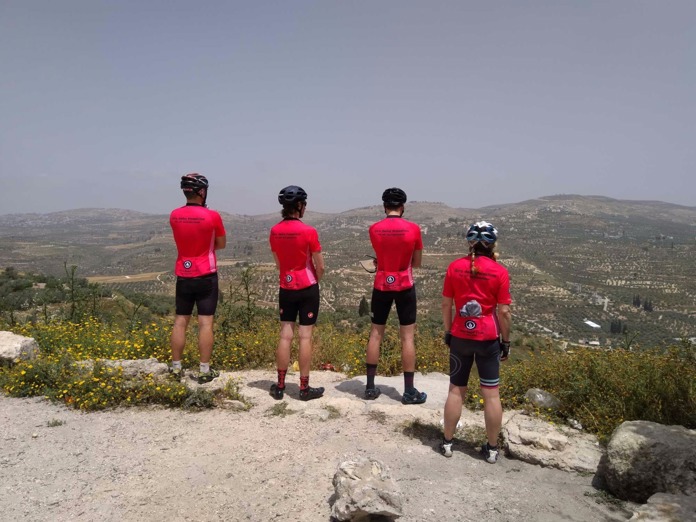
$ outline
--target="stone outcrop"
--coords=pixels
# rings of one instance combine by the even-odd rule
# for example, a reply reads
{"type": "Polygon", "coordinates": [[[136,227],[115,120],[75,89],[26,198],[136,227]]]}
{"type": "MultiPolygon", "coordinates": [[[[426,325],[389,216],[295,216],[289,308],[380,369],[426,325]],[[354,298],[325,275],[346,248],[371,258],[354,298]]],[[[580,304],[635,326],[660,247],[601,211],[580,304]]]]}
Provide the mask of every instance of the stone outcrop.
{"type": "Polygon", "coordinates": [[[400,490],[395,482],[391,477],[388,468],[378,460],[361,457],[355,460],[343,461],[338,467],[333,479],[335,492],[331,500],[332,505],[331,514],[334,519],[341,521],[350,520],[354,521],[369,520],[373,517],[382,520],[393,520],[401,516],[403,500],[400,490]]]}
{"type": "Polygon", "coordinates": [[[647,503],[639,507],[632,516],[631,521],[652,522],[679,521],[679,522],[696,521],[696,496],[676,495],[663,493],[659,493],[650,497],[647,503]]]}
{"type": "Polygon", "coordinates": [[[590,472],[595,474],[602,455],[602,451],[595,436],[563,426],[556,426],[537,418],[518,413],[511,416],[502,429],[503,436],[510,456],[534,464],[556,468],[567,471],[590,472]]]}
{"type": "Polygon", "coordinates": [[[631,421],[624,423],[615,430],[607,447],[606,455],[601,464],[599,473],[603,478],[610,492],[620,499],[643,503],[656,493],[665,493],[691,495],[696,496],[696,430],[690,430],[681,426],[668,426],[645,421],[631,421]]]}
{"type": "Polygon", "coordinates": [[[551,394],[543,390],[536,388],[530,388],[525,394],[525,398],[530,401],[530,403],[539,408],[557,410],[561,404],[557,398],[551,394]]]}
{"type": "Polygon", "coordinates": [[[8,363],[12,363],[17,360],[31,360],[36,358],[39,353],[39,346],[33,338],[21,336],[7,331],[0,331],[0,362],[8,363]]]}

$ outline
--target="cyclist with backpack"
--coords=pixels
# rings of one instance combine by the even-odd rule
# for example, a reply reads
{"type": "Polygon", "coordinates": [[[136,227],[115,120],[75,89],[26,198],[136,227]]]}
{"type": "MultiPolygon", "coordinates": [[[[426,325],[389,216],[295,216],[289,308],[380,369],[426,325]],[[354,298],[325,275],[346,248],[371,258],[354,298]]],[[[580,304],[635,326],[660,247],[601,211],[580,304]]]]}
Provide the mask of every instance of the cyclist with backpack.
{"type": "Polygon", "coordinates": [[[469,225],[466,235],[470,254],[449,264],[443,285],[442,315],[445,332],[445,341],[450,351],[450,386],[444,410],[444,432],[440,450],[445,457],[452,457],[452,440],[459,420],[471,370],[475,361],[477,367],[484,404],[484,415],[487,439],[481,450],[486,461],[492,464],[497,461],[499,453],[497,443],[503,416],[499,392],[499,376],[500,362],[508,358],[510,347],[511,313],[508,270],[496,262],[495,244],[498,238],[498,230],[485,220],[469,225]]]}

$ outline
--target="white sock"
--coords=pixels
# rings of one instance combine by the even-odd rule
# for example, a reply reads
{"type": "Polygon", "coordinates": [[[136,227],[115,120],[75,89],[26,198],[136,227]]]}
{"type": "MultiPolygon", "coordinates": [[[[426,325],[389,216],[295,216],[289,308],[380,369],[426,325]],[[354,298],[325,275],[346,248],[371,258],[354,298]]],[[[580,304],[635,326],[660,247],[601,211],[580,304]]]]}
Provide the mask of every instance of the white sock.
{"type": "Polygon", "coordinates": [[[172,361],[172,368],[174,369],[181,370],[182,368],[182,361],[180,360],[178,361],[172,361]]]}
{"type": "Polygon", "coordinates": [[[209,363],[200,363],[200,372],[203,373],[207,373],[210,371],[210,367],[209,363]]]}

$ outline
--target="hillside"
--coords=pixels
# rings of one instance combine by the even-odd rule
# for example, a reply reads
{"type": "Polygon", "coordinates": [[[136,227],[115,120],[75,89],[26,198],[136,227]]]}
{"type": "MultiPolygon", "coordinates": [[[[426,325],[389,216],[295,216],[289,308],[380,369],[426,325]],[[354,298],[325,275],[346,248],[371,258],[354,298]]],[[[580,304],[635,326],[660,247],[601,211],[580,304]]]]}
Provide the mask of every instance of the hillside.
{"type": "MultiPolygon", "coordinates": [[[[635,342],[646,345],[672,342],[675,338],[696,336],[696,208],[653,201],[625,201],[596,196],[557,195],[517,203],[474,209],[452,208],[440,203],[408,202],[405,217],[422,225],[425,248],[424,267],[417,271],[421,315],[438,320],[441,283],[446,264],[467,251],[461,235],[468,223],[481,219],[491,220],[500,230],[500,262],[510,269],[517,332],[541,333],[574,343],[624,344],[637,335],[635,342]],[[601,325],[599,330],[586,325],[585,319],[601,325]],[[612,334],[610,324],[618,325],[619,333],[612,334]],[[620,332],[626,327],[628,338],[620,332]]],[[[79,274],[119,288],[126,287],[148,293],[173,294],[172,264],[175,253],[167,216],[114,209],[85,209],[47,214],[17,214],[0,216],[0,267],[13,266],[19,270],[63,274],[65,263],[78,265],[79,274]]],[[[371,252],[366,228],[384,215],[378,205],[332,214],[308,212],[304,220],[318,228],[329,271],[321,287],[326,308],[356,312],[361,296],[369,296],[372,278],[358,266],[358,261],[371,252]]],[[[221,274],[226,281],[235,281],[241,264],[257,265],[256,283],[261,303],[274,303],[277,283],[267,242],[268,230],[279,218],[279,214],[245,216],[222,213],[228,232],[228,248],[220,254],[221,274]]]]}

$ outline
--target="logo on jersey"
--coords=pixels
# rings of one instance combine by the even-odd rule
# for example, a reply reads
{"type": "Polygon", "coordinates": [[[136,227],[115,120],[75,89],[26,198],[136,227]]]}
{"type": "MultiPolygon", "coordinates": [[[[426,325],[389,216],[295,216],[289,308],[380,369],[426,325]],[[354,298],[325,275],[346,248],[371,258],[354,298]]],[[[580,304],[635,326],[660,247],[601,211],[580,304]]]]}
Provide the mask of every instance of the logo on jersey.
{"type": "Polygon", "coordinates": [[[292,275],[288,274],[289,275],[286,275],[285,279],[287,283],[293,282],[292,281],[293,279],[292,275]]]}
{"type": "Polygon", "coordinates": [[[396,280],[396,279],[393,275],[389,275],[388,277],[387,275],[386,282],[388,284],[393,284],[396,280]]]}
{"type": "Polygon", "coordinates": [[[470,320],[465,322],[465,327],[469,330],[474,330],[476,327],[477,326],[475,321],[472,321],[470,320]]]}
{"type": "Polygon", "coordinates": [[[189,260],[187,260],[183,262],[183,267],[186,269],[190,269],[192,266],[192,262],[189,260]]]}

